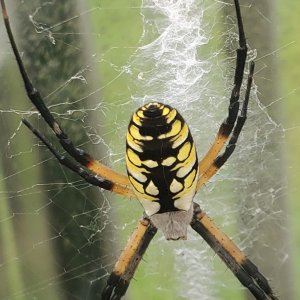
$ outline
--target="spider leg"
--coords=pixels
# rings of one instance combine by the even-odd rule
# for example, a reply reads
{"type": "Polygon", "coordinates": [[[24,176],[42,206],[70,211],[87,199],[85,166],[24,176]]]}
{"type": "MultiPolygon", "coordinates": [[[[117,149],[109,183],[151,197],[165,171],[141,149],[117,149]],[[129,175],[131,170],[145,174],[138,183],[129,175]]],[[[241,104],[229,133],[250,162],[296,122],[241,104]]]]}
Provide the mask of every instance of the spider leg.
{"type": "Polygon", "coordinates": [[[102,293],[101,300],[116,300],[120,299],[124,296],[132,278],[142,258],[150,243],[157,231],[157,230],[150,222],[148,218],[142,218],[139,222],[137,227],[132,235],[128,241],[126,246],[114,267],[114,268],[107,281],[106,287],[104,289],[102,293]]]}
{"type": "Polygon", "coordinates": [[[95,186],[129,197],[135,198],[133,191],[128,187],[116,184],[112,181],[108,180],[86,171],[81,165],[75,163],[67,157],[59,153],[47,139],[26,120],[24,118],[22,121],[42,143],[46,146],[59,162],[61,164],[66,167],[80,176],[87,182],[95,186]]]}
{"type": "Polygon", "coordinates": [[[233,129],[238,115],[239,107],[239,103],[240,91],[243,79],[244,72],[246,59],[247,55],[247,48],[246,41],[241,14],[240,8],[238,0],[234,0],[235,4],[238,27],[239,39],[239,48],[235,51],[237,52],[236,59],[236,65],[234,79],[234,85],[231,94],[228,110],[228,115],[221,125],[218,132],[216,137],[212,145],[208,151],[199,163],[199,172],[200,176],[209,168],[211,164],[218,155],[222,149],[229,137],[233,129]]]}
{"type": "Polygon", "coordinates": [[[216,173],[224,164],[232,154],[234,152],[238,138],[245,123],[247,118],[247,112],[250,94],[253,78],[255,63],[252,61],[250,64],[250,69],[247,82],[247,86],[246,90],[245,97],[241,111],[241,113],[238,117],[231,136],[229,141],[226,147],[224,152],[215,158],[209,167],[204,171],[200,175],[197,185],[197,190],[207,182],[210,178],[216,174],[216,173]]]}
{"type": "Polygon", "coordinates": [[[117,183],[117,184],[126,186],[130,189],[130,184],[127,176],[114,171],[102,164],[82,149],[75,147],[68,135],[64,132],[49,110],[38,90],[33,85],[27,73],[19,52],[12,32],[4,0],[1,0],[1,4],[3,17],[8,36],[23,80],[28,97],[42,116],[43,118],[53,131],[58,139],[60,143],[67,153],[75,159],[79,163],[94,173],[103,178],[117,183]]]}
{"type": "Polygon", "coordinates": [[[234,243],[229,237],[220,230],[206,214],[205,212],[201,210],[198,204],[194,203],[194,214],[191,226],[209,245],[233,273],[241,283],[244,286],[259,300],[268,300],[266,299],[278,300],[271,288],[267,280],[262,273],[260,273],[258,269],[234,243]]]}

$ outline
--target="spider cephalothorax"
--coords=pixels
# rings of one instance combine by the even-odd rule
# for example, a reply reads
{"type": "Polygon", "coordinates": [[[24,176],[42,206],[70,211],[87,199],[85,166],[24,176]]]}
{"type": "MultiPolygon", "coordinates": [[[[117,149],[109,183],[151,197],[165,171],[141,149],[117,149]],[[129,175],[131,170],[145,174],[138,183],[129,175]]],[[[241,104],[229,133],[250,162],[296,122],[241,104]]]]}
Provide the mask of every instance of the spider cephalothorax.
{"type": "Polygon", "coordinates": [[[129,125],[127,134],[126,161],[128,176],[116,172],[102,164],[83,150],[74,146],[71,140],[61,127],[47,107],[40,93],[34,88],[25,68],[16,45],[10,26],[4,0],[0,0],[7,33],[29,98],[57,137],[61,145],[70,156],[61,155],[42,134],[27,121],[23,120],[24,124],[44,143],[60,163],[79,175],[87,182],[106,190],[128,197],[138,199],[142,204],[146,214],[138,224],[108,279],[102,294],[102,299],[120,299],[125,293],[146,249],[159,228],[163,231],[167,239],[186,239],[186,231],[188,224],[204,239],[246,288],[258,299],[277,299],[266,278],[259,272],[257,268],[246,256],[213,222],[197,204],[192,202],[194,195],[224,164],[234,151],[239,136],[247,117],[247,110],[254,71],[254,62],[250,63],[246,92],[240,112],[239,107],[240,90],[243,81],[247,52],[247,48],[240,8],[238,0],[234,0],[236,11],[239,36],[239,48],[237,49],[236,66],[232,91],[229,101],[228,115],[221,125],[216,137],[210,148],[198,164],[195,146],[190,132],[186,123],[177,110],[165,104],[154,102],[145,105],[137,110],[133,115],[129,125]]]}

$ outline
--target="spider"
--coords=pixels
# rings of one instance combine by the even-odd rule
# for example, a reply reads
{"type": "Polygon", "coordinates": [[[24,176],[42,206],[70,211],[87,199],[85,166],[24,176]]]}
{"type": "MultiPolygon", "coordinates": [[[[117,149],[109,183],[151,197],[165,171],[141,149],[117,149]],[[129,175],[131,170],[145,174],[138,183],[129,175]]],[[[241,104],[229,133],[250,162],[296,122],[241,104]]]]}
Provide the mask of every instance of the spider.
{"type": "Polygon", "coordinates": [[[146,250],[159,228],[168,240],[187,239],[187,226],[192,227],[209,245],[245,287],[253,294],[256,299],[277,299],[267,280],[257,267],[234,243],[229,237],[220,230],[193,199],[196,193],[224,164],[234,151],[238,139],[247,117],[247,110],[254,73],[254,61],[250,62],[249,72],[244,100],[240,110],[239,105],[240,92],[243,79],[247,55],[247,48],[240,8],[238,0],[234,0],[238,28],[239,44],[236,55],[236,64],[233,87],[229,102],[228,115],[221,125],[212,146],[199,162],[192,136],[187,124],[177,110],[169,105],[157,102],[151,102],[139,108],[133,114],[129,124],[126,139],[126,158],[127,176],[117,173],[99,162],[86,152],[74,146],[71,140],[50,112],[38,90],[33,86],[22,61],[12,33],[4,0],[1,0],[3,18],[9,39],[29,98],[56,136],[61,145],[71,158],[65,156],[59,153],[45,137],[26,120],[21,120],[50,151],[60,163],[83,178],[86,182],[112,192],[128,197],[137,199],[142,205],[144,209],[144,214],[133,233],[108,279],[100,299],[121,299],[125,294],[137,268],[146,250]]]}

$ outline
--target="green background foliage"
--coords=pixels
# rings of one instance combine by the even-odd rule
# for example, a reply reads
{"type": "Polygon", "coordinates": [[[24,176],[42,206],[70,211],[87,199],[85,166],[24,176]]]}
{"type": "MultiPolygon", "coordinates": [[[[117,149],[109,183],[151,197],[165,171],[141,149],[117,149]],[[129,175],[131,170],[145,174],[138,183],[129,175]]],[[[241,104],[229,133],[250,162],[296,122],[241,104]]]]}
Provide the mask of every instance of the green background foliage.
{"type": "MultiPolygon", "coordinates": [[[[22,113],[30,110],[32,106],[26,98],[15,64],[7,47],[4,52],[5,62],[1,63],[1,140],[0,221],[0,276],[2,283],[0,287],[0,299],[32,299],[33,295],[40,299],[97,299],[107,274],[119,252],[101,239],[90,240],[90,220],[96,220],[95,227],[106,227],[105,235],[108,241],[116,231],[111,223],[106,226],[105,219],[97,218],[99,204],[107,198],[100,198],[99,193],[88,187],[75,189],[73,185],[63,185],[67,178],[70,184],[79,179],[61,168],[43,152],[31,147],[38,142],[22,127],[16,131],[23,139],[11,139],[11,135],[19,128],[22,113]],[[24,150],[23,155],[9,156],[24,150]],[[30,186],[30,193],[23,192],[30,186]],[[82,211],[90,212],[81,216],[82,211]]],[[[122,107],[114,115],[101,110],[100,115],[93,115],[86,121],[83,111],[96,106],[99,101],[109,106],[119,100],[121,95],[127,101],[133,93],[129,75],[125,72],[116,79],[117,75],[139,45],[142,32],[141,1],[108,0],[100,1],[91,0],[86,2],[77,1],[77,7],[73,1],[54,1],[56,9],[46,9],[40,17],[41,24],[47,27],[65,20],[69,21],[41,34],[36,33],[27,16],[44,2],[34,1],[25,4],[15,1],[8,7],[18,43],[24,52],[24,61],[33,79],[59,118],[77,144],[81,145],[100,158],[106,149],[95,150],[95,145],[90,145],[90,137],[86,133],[86,122],[99,123],[99,131],[108,145],[119,137],[115,132],[119,122],[127,122],[134,104],[122,107]],[[77,72],[90,62],[98,61],[92,73],[87,70],[84,74],[89,83],[86,87],[82,82],[74,80],[69,85],[64,84],[77,72]],[[50,45],[47,35],[51,31],[55,32],[56,46],[50,45]],[[92,100],[85,104],[73,101],[87,96],[92,100]],[[70,116],[63,115],[67,109],[77,111],[70,116]],[[90,94],[100,86],[101,90],[95,96],[90,94]],[[79,14],[84,16],[71,19],[79,14]],[[95,52],[96,58],[90,59],[95,52]]],[[[297,1],[270,1],[264,1],[264,7],[250,1],[241,1],[245,12],[245,24],[252,48],[257,48],[259,61],[257,84],[262,100],[268,111],[285,129],[285,143],[281,146],[285,162],[279,171],[282,177],[287,177],[288,193],[285,204],[288,221],[286,228],[288,239],[291,243],[291,267],[282,278],[285,283],[285,299],[298,299],[300,295],[300,286],[293,296],[294,285],[300,280],[300,259],[299,252],[300,238],[299,205],[300,162],[299,73],[299,62],[300,43],[298,36],[300,5],[297,1]],[[289,279],[293,274],[294,283],[289,279]],[[263,22],[258,27],[257,20],[263,22]]],[[[134,281],[129,290],[128,299],[181,299],[176,293],[179,277],[174,272],[172,255],[162,255],[156,242],[149,250],[136,275],[138,285],[134,281]],[[161,282],[157,282],[158,277],[151,274],[149,266],[153,260],[158,260],[156,272],[162,274],[161,282]],[[157,298],[158,285],[168,287],[160,290],[157,298]]],[[[140,209],[133,211],[133,204],[123,205],[119,210],[116,197],[111,197],[112,217],[118,228],[122,228],[122,224],[139,217],[140,209]]],[[[247,296],[236,283],[237,289],[228,291],[224,285],[221,289],[222,299],[240,299],[247,296]]],[[[135,224],[130,224],[115,237],[117,248],[121,249],[135,224]]],[[[38,120],[34,124],[49,135],[49,130],[38,120]]],[[[217,278],[221,285],[224,278],[232,275],[227,271],[217,278]]],[[[272,261],[272,265],[279,266],[281,262],[272,261]]],[[[224,268],[221,263],[215,262],[216,267],[224,268]]],[[[120,146],[114,153],[121,152],[124,148],[120,146]]],[[[4,30],[0,39],[7,39],[4,30]]]]}

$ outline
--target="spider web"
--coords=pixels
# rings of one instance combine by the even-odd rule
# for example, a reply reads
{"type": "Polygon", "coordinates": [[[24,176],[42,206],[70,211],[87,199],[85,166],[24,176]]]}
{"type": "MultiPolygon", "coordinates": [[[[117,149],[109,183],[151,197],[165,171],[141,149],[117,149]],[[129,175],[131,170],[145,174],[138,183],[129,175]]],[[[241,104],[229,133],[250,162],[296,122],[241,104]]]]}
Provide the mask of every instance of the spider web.
{"type": "MultiPolygon", "coordinates": [[[[188,0],[168,1],[145,0],[128,3],[95,2],[90,8],[78,1],[77,7],[69,1],[22,4],[10,9],[11,20],[26,64],[33,81],[45,96],[45,101],[76,144],[92,153],[114,169],[124,172],[125,132],[132,110],[149,101],[161,101],[172,105],[180,111],[191,128],[200,159],[208,149],[226,113],[233,80],[237,42],[235,15],[228,5],[215,1],[188,0]],[[26,25],[18,26],[14,23],[19,17],[26,25]]],[[[115,262],[142,213],[141,206],[135,201],[118,197],[91,187],[59,165],[43,146],[22,127],[20,119],[25,116],[58,146],[51,133],[23,95],[22,85],[12,89],[11,83],[17,75],[3,63],[8,60],[15,64],[8,44],[1,54],[3,92],[4,98],[1,104],[2,126],[5,132],[1,139],[2,162],[0,233],[1,249],[0,275],[4,283],[0,290],[0,299],[96,299],[97,291],[101,290],[115,262]]],[[[284,129],[273,120],[259,100],[257,89],[254,85],[249,109],[249,116],[235,152],[226,165],[197,195],[195,200],[249,256],[273,282],[278,282],[281,268],[285,268],[288,245],[274,239],[280,231],[286,234],[285,212],[281,202],[286,193],[286,183],[280,179],[279,173],[281,163],[280,144],[284,143],[284,129]]],[[[203,241],[190,230],[188,241],[168,242],[159,233],[151,244],[128,291],[128,299],[200,299],[220,299],[241,299],[242,287],[203,241]]],[[[257,59],[255,49],[250,49],[248,60],[257,59]]],[[[2,30],[3,41],[6,33],[2,30]]]]}

